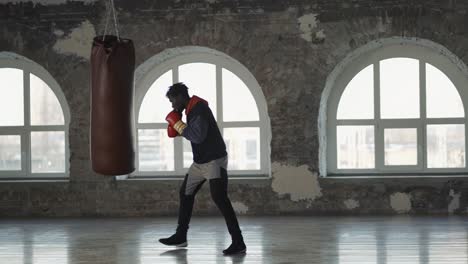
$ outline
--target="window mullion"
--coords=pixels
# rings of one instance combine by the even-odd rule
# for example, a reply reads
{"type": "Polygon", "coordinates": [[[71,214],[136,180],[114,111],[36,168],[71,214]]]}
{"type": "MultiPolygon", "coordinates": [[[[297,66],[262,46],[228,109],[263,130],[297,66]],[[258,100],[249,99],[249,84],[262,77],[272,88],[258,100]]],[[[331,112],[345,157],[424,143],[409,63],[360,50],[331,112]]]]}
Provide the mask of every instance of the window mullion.
{"type": "Polygon", "coordinates": [[[426,136],[427,131],[426,127],[427,123],[426,102],[426,74],[425,63],[423,60],[419,60],[420,92],[420,122],[418,128],[418,163],[422,171],[425,171],[427,166],[427,148],[426,144],[427,140],[426,136]]]}
{"type": "Polygon", "coordinates": [[[139,162],[139,132],[138,121],[136,121],[135,136],[135,162],[135,171],[132,173],[129,174],[131,175],[135,173],[138,173],[140,169],[139,162]]]}
{"type": "MultiPolygon", "coordinates": [[[[257,121],[231,121],[227,122],[223,122],[222,125],[223,128],[231,128],[240,127],[238,128],[247,127],[259,127],[261,126],[261,122],[257,121]]],[[[220,128],[221,130],[221,125],[220,128]]]]}
{"type": "Polygon", "coordinates": [[[180,136],[179,136],[174,139],[174,158],[175,156],[174,165],[174,170],[183,174],[184,166],[183,161],[184,163],[183,150],[183,138],[180,136]]]}
{"type": "Polygon", "coordinates": [[[223,134],[224,121],[223,118],[223,97],[222,76],[222,67],[218,65],[216,65],[216,95],[217,115],[217,122],[222,134],[223,134]]]}
{"type": "Polygon", "coordinates": [[[31,136],[30,113],[30,72],[25,70],[23,71],[24,103],[24,132],[22,135],[22,148],[21,146],[22,154],[22,160],[23,160],[22,164],[24,165],[23,170],[26,174],[26,175],[30,175],[32,172],[31,166],[32,167],[31,140],[31,136]]]}
{"type": "Polygon", "coordinates": [[[65,125],[37,125],[33,126],[30,126],[29,129],[31,131],[63,131],[67,128],[66,127],[65,125]]]}
{"type": "MultiPolygon", "coordinates": [[[[464,129],[465,145],[464,155],[465,159],[465,170],[468,166],[467,165],[467,157],[466,153],[468,149],[468,137],[467,133],[466,124],[468,124],[468,121],[467,121],[462,125],[464,125],[464,129]]],[[[467,117],[466,116],[465,114],[465,121],[467,117]]],[[[466,112],[466,109],[465,110],[466,112]]]]}
{"type": "Polygon", "coordinates": [[[172,70],[172,75],[173,83],[178,83],[179,81],[179,74],[178,69],[179,69],[178,65],[177,65],[173,67],[172,70]]]}
{"type": "Polygon", "coordinates": [[[375,169],[380,172],[384,167],[384,138],[383,133],[384,129],[380,124],[381,120],[380,115],[380,62],[378,61],[374,63],[374,113],[375,125],[374,129],[375,141],[374,140],[375,148],[375,162],[376,166],[375,169]]]}
{"type": "MultiPolygon", "coordinates": [[[[176,137],[174,140],[174,171],[183,174],[184,167],[183,160],[184,162],[183,151],[183,144],[182,137],[176,137]]],[[[179,68],[177,64],[176,66],[174,66],[172,70],[173,78],[173,83],[178,83],[179,81],[179,68]]]]}
{"type": "Polygon", "coordinates": [[[329,141],[328,140],[327,151],[334,154],[328,156],[330,157],[327,161],[327,166],[329,171],[337,172],[338,168],[338,159],[337,154],[338,156],[337,143],[337,127],[336,116],[336,112],[335,110],[333,117],[334,117],[330,123],[328,134],[326,135],[327,137],[333,139],[329,141]]]}
{"type": "Polygon", "coordinates": [[[137,130],[140,129],[163,129],[167,128],[167,123],[139,123],[141,124],[137,124],[137,130]]]}

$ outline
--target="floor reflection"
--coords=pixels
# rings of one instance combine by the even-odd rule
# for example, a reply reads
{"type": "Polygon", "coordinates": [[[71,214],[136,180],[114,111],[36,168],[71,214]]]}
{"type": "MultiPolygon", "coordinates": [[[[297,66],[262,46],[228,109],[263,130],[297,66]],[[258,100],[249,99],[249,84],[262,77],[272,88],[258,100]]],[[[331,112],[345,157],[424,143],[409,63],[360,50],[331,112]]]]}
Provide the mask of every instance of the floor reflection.
{"type": "Polygon", "coordinates": [[[172,259],[175,263],[186,264],[188,263],[187,256],[187,249],[183,248],[185,249],[175,249],[166,251],[160,254],[161,257],[166,257],[168,256],[172,258],[172,259]]]}
{"type": "Polygon", "coordinates": [[[454,264],[468,263],[468,223],[464,218],[452,217],[249,217],[241,218],[241,224],[248,248],[247,254],[232,256],[223,256],[221,251],[229,245],[230,239],[222,218],[199,218],[193,221],[189,234],[189,244],[187,248],[171,248],[157,243],[158,238],[167,236],[173,233],[175,218],[96,219],[30,220],[0,220],[0,264],[49,264],[54,263],[75,264],[92,263],[145,264],[168,263],[186,264],[201,263],[231,264],[310,263],[354,264],[359,263],[398,264],[402,263],[431,264],[447,263],[454,264]]]}
{"type": "Polygon", "coordinates": [[[32,224],[28,224],[22,227],[9,228],[3,224],[0,227],[0,263],[17,264],[31,263],[38,264],[62,263],[67,264],[69,260],[68,251],[68,235],[63,227],[59,226],[52,226],[40,223],[32,224]]]}

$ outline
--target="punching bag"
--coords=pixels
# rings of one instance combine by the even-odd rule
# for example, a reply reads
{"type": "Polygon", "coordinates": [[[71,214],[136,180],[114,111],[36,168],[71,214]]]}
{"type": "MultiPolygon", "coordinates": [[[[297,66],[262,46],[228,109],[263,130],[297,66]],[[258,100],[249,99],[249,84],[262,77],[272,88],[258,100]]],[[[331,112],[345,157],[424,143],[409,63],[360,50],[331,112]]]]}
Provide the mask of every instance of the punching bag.
{"type": "Polygon", "coordinates": [[[133,86],[135,62],[135,53],[133,44],[131,40],[108,35],[94,37],[91,54],[91,117],[90,140],[90,151],[92,167],[95,172],[105,175],[121,175],[128,174],[134,171],[135,167],[134,163],[135,155],[133,144],[133,131],[132,127],[133,117],[132,113],[133,95],[133,86]]]}

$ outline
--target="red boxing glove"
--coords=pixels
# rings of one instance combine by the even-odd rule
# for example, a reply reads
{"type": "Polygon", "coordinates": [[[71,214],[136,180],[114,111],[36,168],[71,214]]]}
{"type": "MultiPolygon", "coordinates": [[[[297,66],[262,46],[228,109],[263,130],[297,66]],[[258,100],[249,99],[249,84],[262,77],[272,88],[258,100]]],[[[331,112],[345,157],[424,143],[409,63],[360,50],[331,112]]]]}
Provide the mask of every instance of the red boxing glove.
{"type": "Polygon", "coordinates": [[[172,126],[168,125],[167,131],[168,135],[170,138],[174,138],[178,136],[179,135],[178,133],[172,126]]]}
{"type": "Polygon", "coordinates": [[[165,120],[172,126],[177,123],[177,122],[181,120],[182,116],[181,113],[177,112],[178,111],[173,110],[166,116],[165,120]]]}
{"type": "Polygon", "coordinates": [[[182,122],[181,117],[182,119],[182,114],[178,112],[173,110],[166,116],[166,120],[169,124],[171,126],[178,132],[178,134],[182,135],[183,130],[186,128],[186,124],[182,122]]]}

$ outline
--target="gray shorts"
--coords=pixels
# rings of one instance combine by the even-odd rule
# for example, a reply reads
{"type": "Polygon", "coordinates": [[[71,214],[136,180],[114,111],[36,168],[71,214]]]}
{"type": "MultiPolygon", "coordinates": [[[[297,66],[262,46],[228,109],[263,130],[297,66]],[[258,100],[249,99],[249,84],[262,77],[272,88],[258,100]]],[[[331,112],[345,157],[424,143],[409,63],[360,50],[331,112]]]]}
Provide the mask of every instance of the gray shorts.
{"type": "Polygon", "coordinates": [[[227,169],[228,161],[227,155],[223,157],[206,163],[200,164],[194,162],[190,167],[188,171],[188,175],[187,180],[185,191],[185,195],[193,195],[194,191],[199,185],[204,183],[205,180],[215,179],[221,177],[221,168],[227,169]]]}

